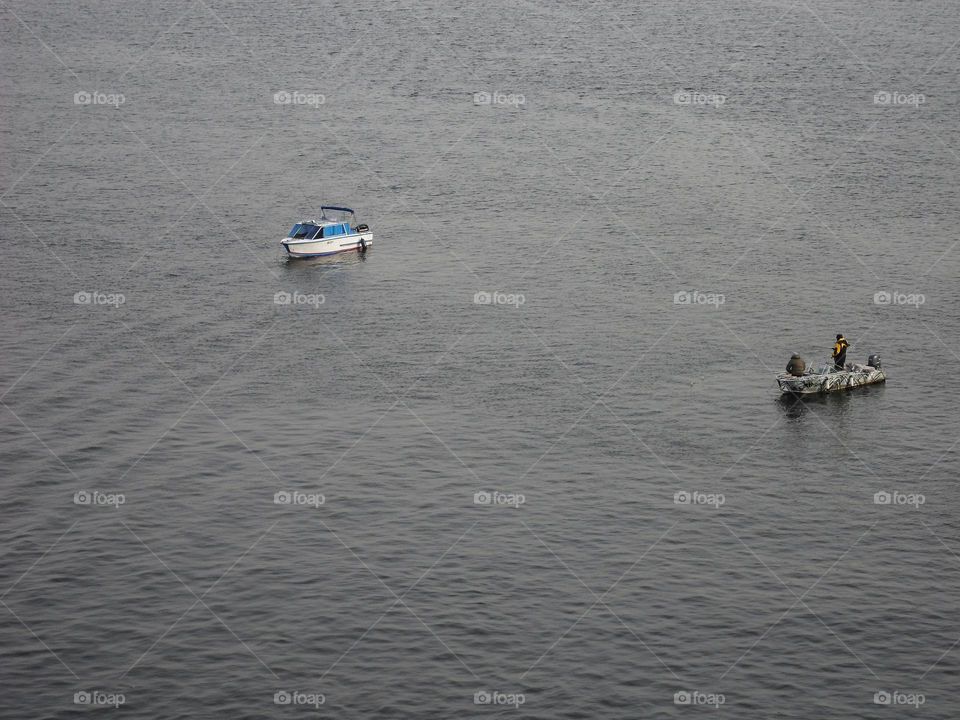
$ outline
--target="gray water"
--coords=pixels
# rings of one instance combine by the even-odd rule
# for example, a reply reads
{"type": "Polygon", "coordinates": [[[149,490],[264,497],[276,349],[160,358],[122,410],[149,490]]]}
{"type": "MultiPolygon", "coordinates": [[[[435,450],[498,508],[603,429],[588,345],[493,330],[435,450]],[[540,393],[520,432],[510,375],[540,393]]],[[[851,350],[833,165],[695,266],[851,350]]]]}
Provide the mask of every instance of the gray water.
{"type": "Polygon", "coordinates": [[[955,370],[958,358],[958,10],[953,2],[619,2],[286,2],[70,3],[6,2],[0,10],[0,235],[2,242],[0,717],[64,718],[88,711],[83,701],[121,703],[125,717],[679,717],[698,712],[733,718],[957,717],[960,554],[955,370]],[[850,361],[881,353],[888,383],[824,399],[781,400],[774,378],[794,350],[817,365],[841,331],[851,340],[850,361]],[[351,204],[375,232],[368,254],[288,263],[278,240],[322,202],[351,204]]]}

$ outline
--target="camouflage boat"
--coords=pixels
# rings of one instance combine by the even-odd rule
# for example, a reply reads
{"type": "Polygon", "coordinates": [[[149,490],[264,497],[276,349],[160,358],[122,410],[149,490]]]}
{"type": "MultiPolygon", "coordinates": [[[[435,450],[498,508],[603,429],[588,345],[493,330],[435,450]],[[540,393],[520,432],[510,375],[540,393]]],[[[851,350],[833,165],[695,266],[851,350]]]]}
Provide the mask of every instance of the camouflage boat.
{"type": "Polygon", "coordinates": [[[844,370],[837,369],[831,364],[826,364],[814,371],[805,371],[801,374],[789,373],[782,373],[776,376],[778,384],[782,393],[799,394],[810,394],[840,391],[862,386],[884,382],[886,377],[881,365],[879,356],[871,355],[866,365],[854,364],[846,366],[844,370]]]}

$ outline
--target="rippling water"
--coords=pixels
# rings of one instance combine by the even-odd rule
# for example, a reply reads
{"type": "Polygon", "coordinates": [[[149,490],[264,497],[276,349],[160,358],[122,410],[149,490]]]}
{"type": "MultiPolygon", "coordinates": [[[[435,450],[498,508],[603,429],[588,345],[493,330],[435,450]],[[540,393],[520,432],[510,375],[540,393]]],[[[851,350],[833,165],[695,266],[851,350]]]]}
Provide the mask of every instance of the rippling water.
{"type": "Polygon", "coordinates": [[[956,718],[960,653],[956,399],[957,323],[958,15],[953,2],[755,2],[545,3],[262,3],[202,0],[169,4],[12,2],[0,8],[0,235],[3,241],[2,419],[0,716],[62,718],[111,701],[132,717],[282,717],[316,711],[327,717],[682,717],[689,703],[726,717],[875,718],[887,699],[919,717],[956,718]],[[783,401],[772,378],[794,350],[819,363],[840,331],[852,339],[851,361],[880,352],[889,383],[834,397],[783,401]],[[375,232],[376,246],[363,257],[288,263],[278,238],[323,201],[352,204],[375,232]]]}

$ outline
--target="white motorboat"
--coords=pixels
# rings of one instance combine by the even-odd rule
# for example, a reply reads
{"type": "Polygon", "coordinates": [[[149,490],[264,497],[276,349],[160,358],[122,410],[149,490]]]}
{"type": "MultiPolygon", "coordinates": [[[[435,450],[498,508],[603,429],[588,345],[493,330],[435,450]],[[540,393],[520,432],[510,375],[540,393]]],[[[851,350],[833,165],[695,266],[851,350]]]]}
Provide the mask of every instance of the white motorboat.
{"type": "Polygon", "coordinates": [[[289,256],[297,258],[318,257],[353,251],[365,252],[372,244],[374,236],[366,224],[355,224],[356,214],[352,209],[338,206],[321,206],[321,214],[319,220],[305,220],[294,225],[287,237],[281,241],[289,256]]]}

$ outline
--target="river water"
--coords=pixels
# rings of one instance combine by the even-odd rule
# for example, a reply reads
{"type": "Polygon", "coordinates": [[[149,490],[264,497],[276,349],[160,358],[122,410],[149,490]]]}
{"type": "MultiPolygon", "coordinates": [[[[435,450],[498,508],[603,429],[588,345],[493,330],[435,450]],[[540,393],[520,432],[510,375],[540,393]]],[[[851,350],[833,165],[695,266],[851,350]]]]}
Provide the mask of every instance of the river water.
{"type": "Polygon", "coordinates": [[[957,210],[959,15],[953,2],[666,2],[278,2],[14,2],[0,8],[1,314],[0,718],[70,718],[92,705],[121,705],[127,717],[466,717],[597,718],[680,717],[697,710],[733,718],[876,718],[886,701],[919,718],[956,718],[960,574],[954,369],[959,361],[957,210]],[[880,353],[889,382],[835,397],[783,401],[773,380],[793,351],[819,365],[840,331],[851,340],[850,361],[880,353]],[[287,262],[278,240],[323,202],[352,205],[375,234],[365,255],[287,262]]]}

